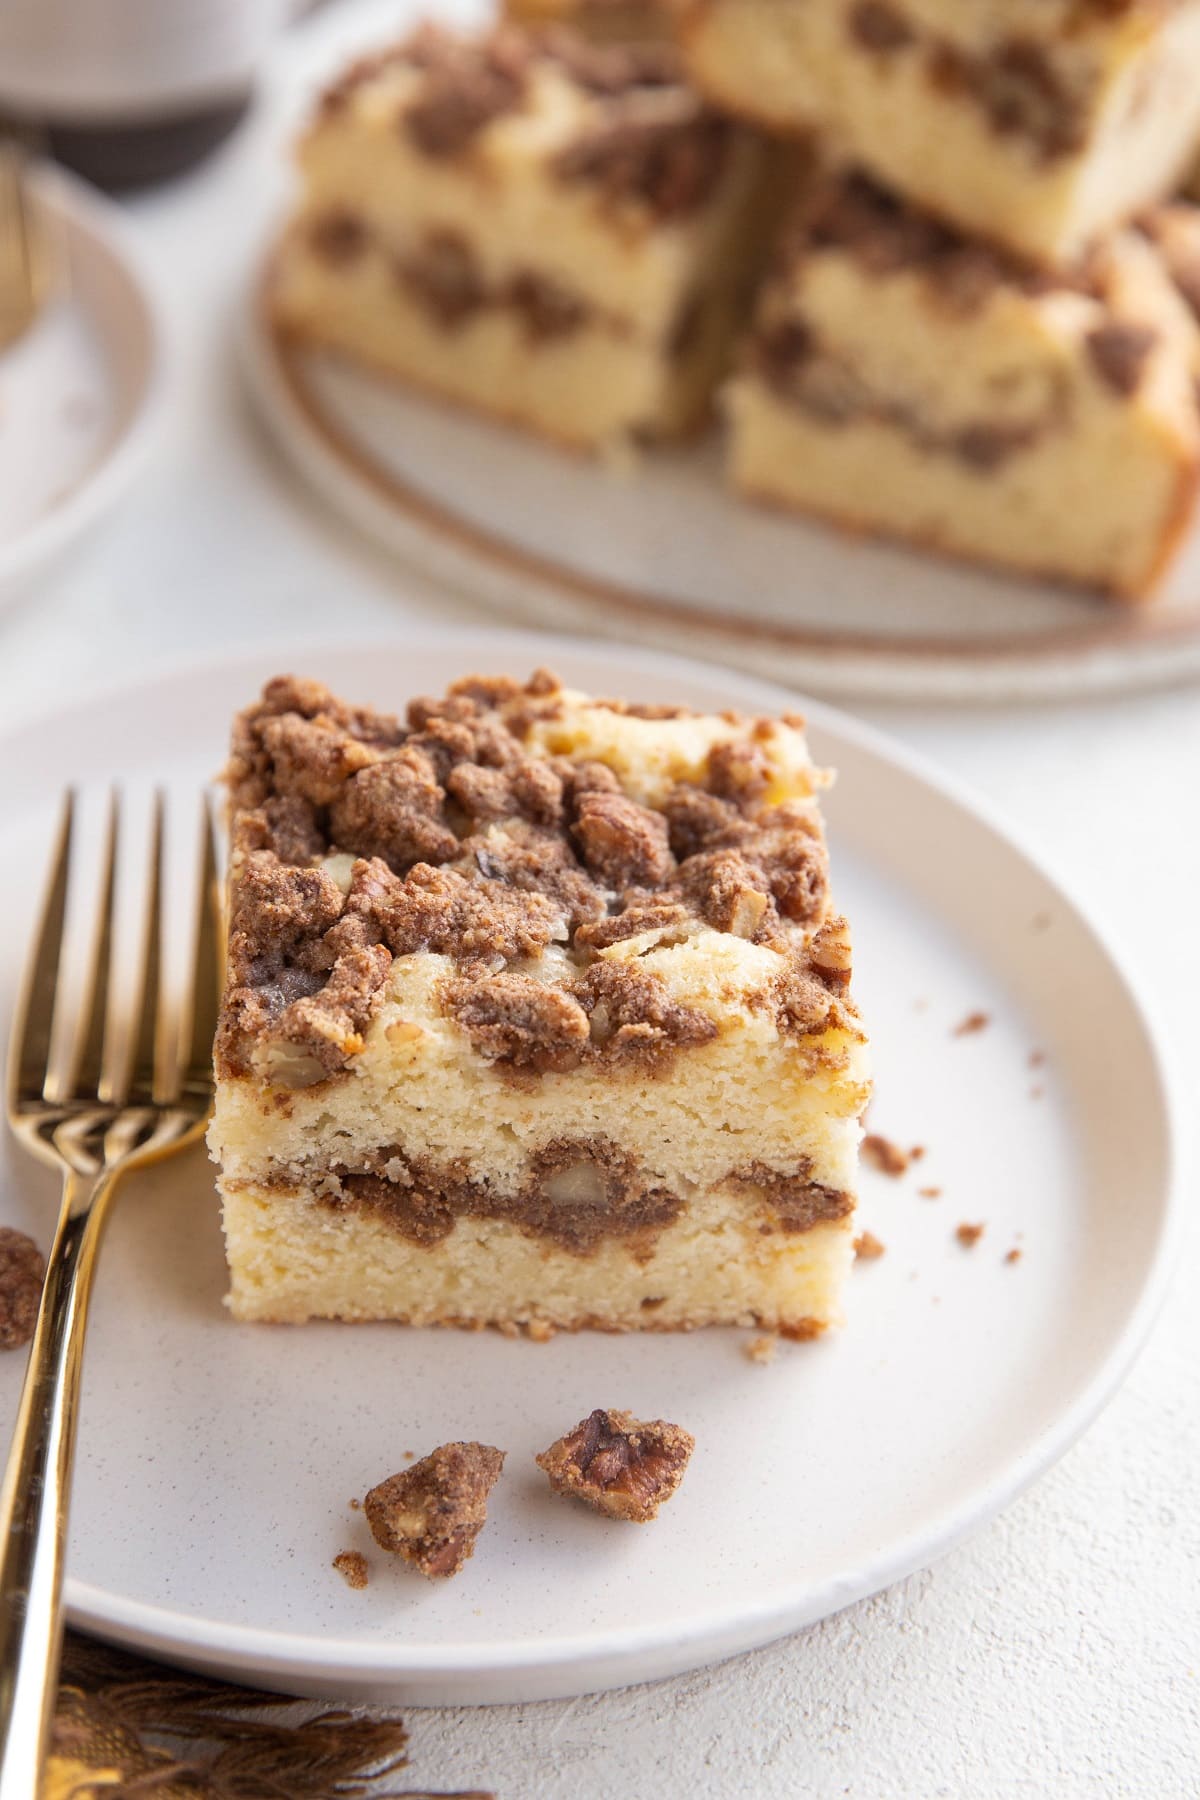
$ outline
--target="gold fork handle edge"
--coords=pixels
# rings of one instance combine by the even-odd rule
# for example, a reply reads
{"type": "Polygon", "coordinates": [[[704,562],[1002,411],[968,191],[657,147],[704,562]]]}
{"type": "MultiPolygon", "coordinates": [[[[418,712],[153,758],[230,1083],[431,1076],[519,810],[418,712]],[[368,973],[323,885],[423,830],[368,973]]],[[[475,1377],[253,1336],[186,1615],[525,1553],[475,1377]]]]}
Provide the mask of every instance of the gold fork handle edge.
{"type": "Polygon", "coordinates": [[[92,1279],[108,1196],[116,1178],[112,1171],[89,1177],[69,1171],[64,1178],[63,1203],[51,1252],[0,1498],[0,1800],[28,1800],[38,1792],[53,1712],[62,1636],[61,1591],[84,1340],[92,1279]]]}

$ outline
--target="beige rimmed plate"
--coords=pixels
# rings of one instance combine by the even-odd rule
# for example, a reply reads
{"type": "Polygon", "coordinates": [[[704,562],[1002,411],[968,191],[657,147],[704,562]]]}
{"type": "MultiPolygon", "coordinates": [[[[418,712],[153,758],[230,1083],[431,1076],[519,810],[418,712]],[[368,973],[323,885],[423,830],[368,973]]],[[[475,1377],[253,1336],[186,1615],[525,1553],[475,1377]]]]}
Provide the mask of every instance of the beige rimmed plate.
{"type": "Polygon", "coordinates": [[[999,575],[846,534],[740,501],[723,484],[720,438],[644,455],[633,469],[616,471],[420,395],[329,354],[287,343],[270,328],[264,272],[254,286],[241,322],[242,366],[258,411],[281,451],[333,507],[416,569],[492,605],[503,615],[550,628],[598,633],[698,655],[829,694],[948,700],[1046,698],[1132,690],[1200,675],[1200,538],[1190,538],[1163,591],[1149,604],[1130,605],[999,575]]]}
{"type": "Polygon", "coordinates": [[[54,290],[30,331],[0,355],[0,604],[25,594],[125,492],[150,443],[159,394],[163,333],[153,295],[116,206],[63,170],[46,168],[33,177],[34,201],[43,213],[60,274],[54,290]]]}
{"type": "MultiPolygon", "coordinates": [[[[854,924],[859,999],[872,1030],[878,1082],[873,1128],[926,1153],[901,1182],[865,1172],[862,1221],[886,1243],[885,1257],[852,1271],[846,1328],[813,1345],[784,1345],[767,1368],[746,1359],[747,1332],[560,1337],[547,1344],[384,1326],[257,1327],[230,1322],[212,1171],[201,1151],[148,1172],[120,1198],[103,1255],[87,1362],[66,1598],[77,1624],[183,1663],[303,1693],[438,1703],[539,1699],[666,1676],[791,1632],[921,1567],[981,1525],[1064,1452],[1113,1391],[1145,1336],[1164,1286],[1175,1221],[1172,1104],[1164,1065],[1132,980],[1081,910],[970,796],[892,743],[834,711],[811,708],[815,753],[841,771],[829,805],[836,896],[854,924]],[[414,1453],[450,1438],[480,1438],[510,1453],[476,1556],[456,1582],[428,1585],[375,1552],[352,1500],[414,1453]],[[698,1444],[684,1487],[651,1527],[621,1526],[552,1499],[532,1455],[596,1404],[678,1420],[698,1444]],[[344,1548],[369,1555],[370,1587],[350,1592],[330,1565],[344,1548]],[[962,1221],[986,1225],[969,1252],[954,1237],[962,1221]],[[954,1035],[973,1012],[989,1015],[985,1030],[954,1035]]],[[[26,878],[0,885],[0,1027],[4,1027],[64,782],[115,776],[193,786],[221,762],[230,716],[281,666],[320,676],[353,698],[393,707],[472,668],[524,672],[545,661],[590,690],[704,707],[792,708],[793,693],[696,663],[575,640],[421,629],[387,643],[240,656],[77,705],[0,742],[6,792],[0,861],[26,878]]],[[[50,1174],[5,1143],[0,1161],[0,1220],[47,1240],[54,1196],[50,1174]]],[[[16,1405],[22,1357],[0,1357],[0,1447],[16,1405]]]]}

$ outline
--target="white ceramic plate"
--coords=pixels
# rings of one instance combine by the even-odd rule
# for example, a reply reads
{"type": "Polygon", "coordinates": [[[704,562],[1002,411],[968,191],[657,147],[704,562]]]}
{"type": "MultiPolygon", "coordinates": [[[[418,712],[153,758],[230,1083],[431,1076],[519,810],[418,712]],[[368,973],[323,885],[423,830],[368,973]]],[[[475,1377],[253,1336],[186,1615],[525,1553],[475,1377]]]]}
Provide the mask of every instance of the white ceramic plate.
{"type": "MultiPolygon", "coordinates": [[[[88,1356],[70,1549],[68,1605],[76,1623],[180,1661],[296,1691],[436,1703],[536,1699],[661,1677],[772,1639],[898,1579],[976,1528],[1063,1452],[1113,1390],[1146,1331],[1164,1280],[1172,1205],[1171,1106],[1154,1038],[1127,980],[1082,913],[974,804],[891,744],[842,716],[813,707],[815,752],[841,769],[829,807],[837,894],[856,927],[859,997],[876,1039],[875,1129],[927,1152],[902,1182],[864,1174],[864,1220],[887,1244],[885,1257],[853,1271],[846,1330],[755,1367],[743,1353],[750,1333],[719,1330],[675,1337],[562,1336],[547,1344],[384,1326],[238,1327],[223,1313],[224,1269],[211,1171],[201,1151],[140,1178],[119,1201],[103,1260],[88,1356]],[[351,1500],[415,1453],[453,1437],[482,1438],[510,1452],[476,1556],[456,1582],[431,1586],[376,1553],[351,1500]],[[620,1526],[553,1499],[531,1456],[596,1404],[683,1422],[699,1446],[681,1491],[652,1527],[620,1526]],[[352,1593],[329,1564],[346,1547],[369,1554],[371,1586],[352,1593]],[[986,1224],[974,1250],[954,1241],[959,1222],[986,1224]],[[957,1037],[953,1027],[982,1009],[987,1029],[957,1037]]],[[[713,707],[795,705],[789,693],[700,665],[566,640],[424,631],[389,645],[242,658],[80,706],[0,744],[7,800],[0,840],[0,1019],[7,1014],[62,783],[109,774],[201,781],[220,765],[230,716],[281,663],[322,676],[353,697],[394,707],[472,667],[523,672],[545,660],[592,690],[713,707]]],[[[0,1179],[0,1217],[47,1240],[54,1182],[9,1145],[0,1179]]],[[[0,1422],[12,1418],[21,1370],[16,1355],[0,1359],[0,1422]]]]}
{"type": "Polygon", "coordinates": [[[125,490],[146,448],[155,408],[162,337],[151,295],[130,248],[116,207],[61,170],[43,170],[35,179],[34,192],[60,250],[66,278],[30,330],[0,357],[0,603],[25,591],[125,490]]]}

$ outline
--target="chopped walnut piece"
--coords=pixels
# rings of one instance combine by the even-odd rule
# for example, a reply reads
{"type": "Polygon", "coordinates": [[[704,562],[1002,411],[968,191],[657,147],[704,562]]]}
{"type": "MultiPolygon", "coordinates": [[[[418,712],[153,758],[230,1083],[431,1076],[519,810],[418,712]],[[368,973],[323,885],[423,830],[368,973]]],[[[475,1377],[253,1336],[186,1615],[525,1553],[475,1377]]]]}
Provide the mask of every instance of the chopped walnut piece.
{"type": "Polygon", "coordinates": [[[15,1349],[27,1343],[33,1335],[45,1276],[45,1260],[31,1237],[10,1227],[0,1227],[0,1349],[15,1349]]]}
{"type": "Polygon", "coordinates": [[[898,1178],[906,1172],[911,1160],[910,1154],[894,1142],[881,1134],[868,1134],[862,1142],[862,1153],[866,1161],[880,1172],[892,1178],[898,1178]]]}
{"type": "Polygon", "coordinates": [[[364,1510],[373,1536],[381,1548],[398,1555],[429,1578],[447,1578],[457,1573],[472,1553],[486,1518],[488,1496],[502,1470],[505,1452],[477,1442],[449,1442],[373,1488],[364,1499],[364,1510]]]}
{"type": "Polygon", "coordinates": [[[669,846],[667,825],[663,816],[642,806],[621,793],[594,791],[580,795],[574,830],[589,868],[608,886],[618,891],[633,886],[659,886],[669,879],[676,865],[669,846]]]}
{"type": "Polygon", "coordinates": [[[873,1233],[869,1231],[863,1231],[854,1241],[854,1251],[857,1260],[864,1261],[877,1260],[885,1254],[886,1247],[880,1239],[873,1233]]]}
{"type": "Polygon", "coordinates": [[[955,1235],[957,1242],[965,1248],[971,1248],[980,1240],[984,1233],[986,1227],[981,1223],[960,1223],[956,1228],[955,1235]]]}
{"type": "Polygon", "coordinates": [[[332,1565],[343,1577],[349,1587],[358,1590],[364,1589],[368,1584],[368,1565],[365,1557],[359,1551],[347,1550],[339,1553],[333,1558],[332,1565]]]}
{"type": "Polygon", "coordinates": [[[649,1522],[678,1488],[695,1445],[695,1439],[683,1428],[663,1420],[641,1421],[625,1410],[597,1409],[535,1459],[556,1492],[577,1498],[611,1517],[634,1522],[649,1522]]]}

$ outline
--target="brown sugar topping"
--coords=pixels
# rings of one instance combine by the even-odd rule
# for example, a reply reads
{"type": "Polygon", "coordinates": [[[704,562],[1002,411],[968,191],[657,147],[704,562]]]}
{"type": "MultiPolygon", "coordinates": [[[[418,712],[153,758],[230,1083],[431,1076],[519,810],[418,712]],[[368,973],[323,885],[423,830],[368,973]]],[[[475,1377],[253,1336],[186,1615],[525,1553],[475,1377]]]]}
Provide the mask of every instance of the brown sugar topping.
{"type": "Polygon", "coordinates": [[[653,808],[630,796],[607,765],[549,754],[529,739],[533,726],[562,716],[562,691],[555,677],[540,670],[524,685],[504,677],[465,679],[439,699],[414,699],[405,720],[347,705],[316,682],[282,676],[237,720],[227,775],[233,802],[233,878],[227,990],[216,1051],[221,1074],[253,1074],[281,1088],[306,1086],[337,1074],[358,1054],[386,991],[393,958],[426,952],[454,959],[458,972],[441,984],[441,1004],[485,1056],[517,1076],[599,1057],[656,1071],[679,1050],[713,1041],[719,1028],[705,1011],[676,1001],[659,974],[600,953],[647,930],[678,942],[702,924],[777,950],[779,975],[750,1003],[774,1009],[782,1031],[804,1038],[855,1019],[847,992],[851,957],[844,921],[828,917],[827,857],[814,802],[767,804],[769,723],[729,719],[738,736],[711,750],[701,781],[678,784],[653,808]]]}
{"type": "Polygon", "coordinates": [[[579,1499],[611,1517],[632,1522],[649,1522],[679,1488],[696,1440],[683,1428],[662,1420],[640,1421],[626,1411],[599,1408],[534,1459],[547,1475],[555,1492],[579,1499]]]}
{"type": "Polygon", "coordinates": [[[333,1559],[332,1565],[343,1577],[349,1587],[358,1590],[366,1588],[369,1581],[369,1568],[366,1558],[358,1551],[346,1550],[338,1553],[333,1559]]]}
{"type": "Polygon", "coordinates": [[[427,23],[403,46],[403,59],[422,71],[423,79],[416,98],[406,106],[402,116],[403,128],[420,151],[429,157],[448,157],[460,153],[480,131],[497,118],[522,106],[531,62],[529,45],[522,34],[502,25],[482,39],[465,39],[427,23]]]}
{"type": "Polygon", "coordinates": [[[20,1348],[32,1338],[35,1327],[45,1274],[44,1258],[31,1237],[10,1227],[0,1227],[0,1350],[20,1348]]]}
{"type": "Polygon", "coordinates": [[[371,1489],[362,1503],[373,1536],[382,1549],[398,1555],[428,1578],[447,1578],[457,1573],[472,1554],[486,1519],[488,1497],[503,1468],[505,1452],[477,1442],[450,1442],[371,1489]]]}

